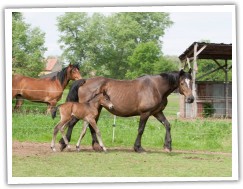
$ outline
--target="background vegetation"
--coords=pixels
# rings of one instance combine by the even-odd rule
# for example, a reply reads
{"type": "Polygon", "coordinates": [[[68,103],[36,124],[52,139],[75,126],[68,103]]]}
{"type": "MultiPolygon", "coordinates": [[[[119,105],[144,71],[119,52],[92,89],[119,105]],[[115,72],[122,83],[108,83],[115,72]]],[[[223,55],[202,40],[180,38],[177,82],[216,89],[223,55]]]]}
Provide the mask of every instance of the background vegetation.
{"type": "Polygon", "coordinates": [[[32,28],[30,24],[25,23],[22,13],[16,12],[15,11],[12,15],[12,64],[13,72],[33,77],[37,77],[40,72],[43,71],[44,67],[44,52],[48,49],[44,47],[45,39],[45,33],[41,31],[38,27],[32,28]]]}
{"type": "MultiPolygon", "coordinates": [[[[62,62],[66,62],[79,63],[81,67],[81,74],[85,77],[98,76],[100,75],[113,78],[122,79],[132,79],[145,74],[157,74],[174,70],[178,70],[179,60],[177,56],[167,56],[163,54],[163,36],[173,24],[168,13],[145,12],[141,13],[112,13],[112,14],[72,12],[73,13],[65,13],[57,18],[57,26],[60,33],[59,43],[63,53],[58,59],[62,62]]],[[[45,59],[44,54],[47,49],[44,45],[45,41],[45,33],[41,31],[38,27],[33,28],[30,24],[26,23],[21,12],[13,12],[12,29],[12,36],[13,45],[12,58],[13,72],[35,77],[42,71],[45,65],[45,59]]],[[[199,60],[198,69],[198,77],[218,67],[213,61],[203,60],[199,60]]],[[[220,70],[201,79],[202,80],[224,81],[224,72],[220,70]]],[[[231,80],[231,70],[229,73],[229,80],[231,80]]],[[[205,39],[200,41],[210,42],[205,39]]],[[[223,65],[223,61],[218,62],[223,65]]]]}

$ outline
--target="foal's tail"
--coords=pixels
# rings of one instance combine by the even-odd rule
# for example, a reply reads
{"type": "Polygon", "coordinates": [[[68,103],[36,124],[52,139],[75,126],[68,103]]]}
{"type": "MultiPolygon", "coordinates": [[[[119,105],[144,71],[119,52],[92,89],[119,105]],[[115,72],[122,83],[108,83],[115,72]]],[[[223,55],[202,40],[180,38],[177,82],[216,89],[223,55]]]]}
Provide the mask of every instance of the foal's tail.
{"type": "Polygon", "coordinates": [[[60,105],[57,106],[52,108],[51,111],[51,115],[53,119],[57,116],[56,115],[58,109],[60,105]]]}

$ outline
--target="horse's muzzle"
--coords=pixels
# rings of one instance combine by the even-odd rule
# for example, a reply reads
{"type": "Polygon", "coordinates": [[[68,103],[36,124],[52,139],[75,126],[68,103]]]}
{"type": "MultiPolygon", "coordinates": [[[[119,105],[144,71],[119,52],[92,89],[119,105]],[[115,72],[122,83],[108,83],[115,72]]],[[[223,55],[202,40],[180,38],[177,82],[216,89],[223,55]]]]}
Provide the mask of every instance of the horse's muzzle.
{"type": "Polygon", "coordinates": [[[190,96],[186,98],[186,103],[193,103],[194,101],[194,96],[190,96]]]}
{"type": "Polygon", "coordinates": [[[113,105],[109,105],[108,107],[111,111],[114,107],[113,105]]]}

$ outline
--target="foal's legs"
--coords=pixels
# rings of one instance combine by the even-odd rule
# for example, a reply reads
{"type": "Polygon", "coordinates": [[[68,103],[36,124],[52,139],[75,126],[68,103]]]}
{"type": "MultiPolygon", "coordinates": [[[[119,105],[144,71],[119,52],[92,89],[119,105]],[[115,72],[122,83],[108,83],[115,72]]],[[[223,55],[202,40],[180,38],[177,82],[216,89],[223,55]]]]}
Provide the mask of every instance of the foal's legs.
{"type": "Polygon", "coordinates": [[[154,117],[158,120],[165,126],[166,132],[165,136],[164,149],[167,153],[168,152],[172,150],[171,144],[172,142],[170,130],[171,130],[170,124],[164,115],[163,112],[160,112],[154,115],[154,117]]]}
{"type": "Polygon", "coordinates": [[[78,141],[76,145],[76,149],[79,153],[80,149],[80,144],[83,137],[85,136],[87,128],[89,125],[89,123],[85,121],[84,121],[83,125],[83,129],[82,130],[78,141]]]}
{"type": "MultiPolygon", "coordinates": [[[[67,132],[66,137],[70,143],[73,128],[75,125],[75,124],[80,120],[75,117],[73,115],[71,119],[67,124],[68,128],[67,132]]],[[[66,145],[63,138],[62,137],[59,141],[59,143],[61,146],[60,145],[60,150],[63,151],[66,147],[66,145]]]]}
{"type": "Polygon", "coordinates": [[[138,133],[134,146],[134,150],[137,152],[143,152],[144,150],[141,145],[141,141],[142,135],[143,134],[146,123],[150,115],[149,113],[144,113],[146,114],[143,114],[140,116],[140,120],[139,124],[138,133]]]}
{"type": "Polygon", "coordinates": [[[65,121],[60,121],[55,127],[53,132],[53,136],[51,144],[51,148],[54,152],[56,151],[55,146],[56,134],[57,136],[58,131],[60,131],[64,140],[65,144],[67,145],[68,149],[70,149],[69,142],[68,144],[68,139],[67,139],[65,134],[64,131],[66,127],[68,120],[63,120],[65,121]]]}
{"type": "MultiPolygon", "coordinates": [[[[100,146],[94,129],[89,125],[90,130],[92,138],[92,146],[95,151],[102,151],[102,147],[100,146]]],[[[73,128],[75,125],[75,124],[80,120],[74,117],[72,117],[72,119],[68,124],[68,128],[66,136],[69,142],[71,139],[71,137],[73,128]]],[[[61,145],[60,150],[61,148],[61,151],[66,148],[66,145],[62,137],[59,142],[61,145]]],[[[98,110],[98,115],[95,120],[96,120],[96,124],[97,123],[99,118],[102,107],[101,105],[100,108],[98,110]]]]}

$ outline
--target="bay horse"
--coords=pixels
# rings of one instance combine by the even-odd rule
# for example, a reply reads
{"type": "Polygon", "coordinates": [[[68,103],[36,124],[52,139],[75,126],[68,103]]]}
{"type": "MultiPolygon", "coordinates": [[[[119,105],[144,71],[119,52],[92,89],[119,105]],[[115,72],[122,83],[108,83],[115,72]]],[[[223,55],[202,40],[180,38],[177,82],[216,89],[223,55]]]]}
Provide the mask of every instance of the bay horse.
{"type": "MultiPolygon", "coordinates": [[[[185,101],[188,103],[193,103],[194,99],[192,92],[192,78],[191,74],[192,70],[190,69],[188,73],[183,70],[159,74],[157,75],[146,75],[133,80],[118,80],[101,77],[96,77],[88,79],[84,82],[81,80],[75,81],[72,86],[67,97],[67,101],[85,102],[98,92],[105,91],[109,96],[114,108],[112,109],[106,109],[110,112],[115,115],[123,117],[140,116],[138,132],[134,145],[134,150],[137,152],[143,152],[144,150],[141,145],[141,140],[147,120],[151,115],[164,125],[166,130],[164,146],[165,151],[172,151],[171,142],[172,142],[170,130],[171,130],[170,124],[166,118],[163,112],[168,102],[167,98],[175,89],[179,88],[179,93],[185,96],[185,101]]],[[[70,142],[73,127],[78,120],[74,118],[69,123],[67,134],[67,138],[70,142]]],[[[100,150],[94,131],[90,126],[92,138],[92,145],[94,150],[100,150]]],[[[61,149],[66,148],[62,138],[60,141],[61,149]]],[[[96,120],[97,122],[99,118],[99,113],[96,120]]],[[[100,107],[99,112],[102,111],[100,107]]]]}
{"type": "Polygon", "coordinates": [[[84,121],[84,125],[78,141],[76,145],[77,152],[78,151],[80,151],[80,144],[82,139],[86,132],[86,128],[88,127],[89,123],[94,130],[98,139],[99,144],[106,153],[106,149],[103,143],[101,138],[101,134],[98,127],[97,126],[96,120],[95,120],[99,113],[98,110],[100,106],[107,107],[105,108],[111,109],[113,108],[113,104],[111,103],[108,95],[104,92],[102,93],[97,94],[93,97],[87,102],[82,103],[74,102],[67,102],[63,104],[59,105],[51,110],[52,112],[52,116],[53,120],[56,116],[56,113],[59,108],[59,110],[61,118],[60,122],[56,125],[54,129],[53,136],[51,144],[51,148],[54,152],[56,151],[55,146],[56,134],[57,136],[58,131],[60,131],[63,137],[65,144],[70,150],[70,147],[64,131],[67,124],[72,118],[73,117],[77,118],[78,120],[82,119],[84,121]]]}
{"type": "Polygon", "coordinates": [[[58,101],[60,100],[63,93],[63,91],[71,79],[72,80],[77,80],[82,78],[79,71],[79,66],[70,64],[69,65],[58,72],[56,76],[45,78],[35,78],[27,77],[22,75],[16,74],[12,76],[12,99],[16,98],[16,104],[14,108],[14,110],[18,110],[21,106],[23,103],[25,98],[26,99],[35,102],[47,103],[48,106],[47,111],[49,114],[51,107],[55,106],[58,101]]]}

